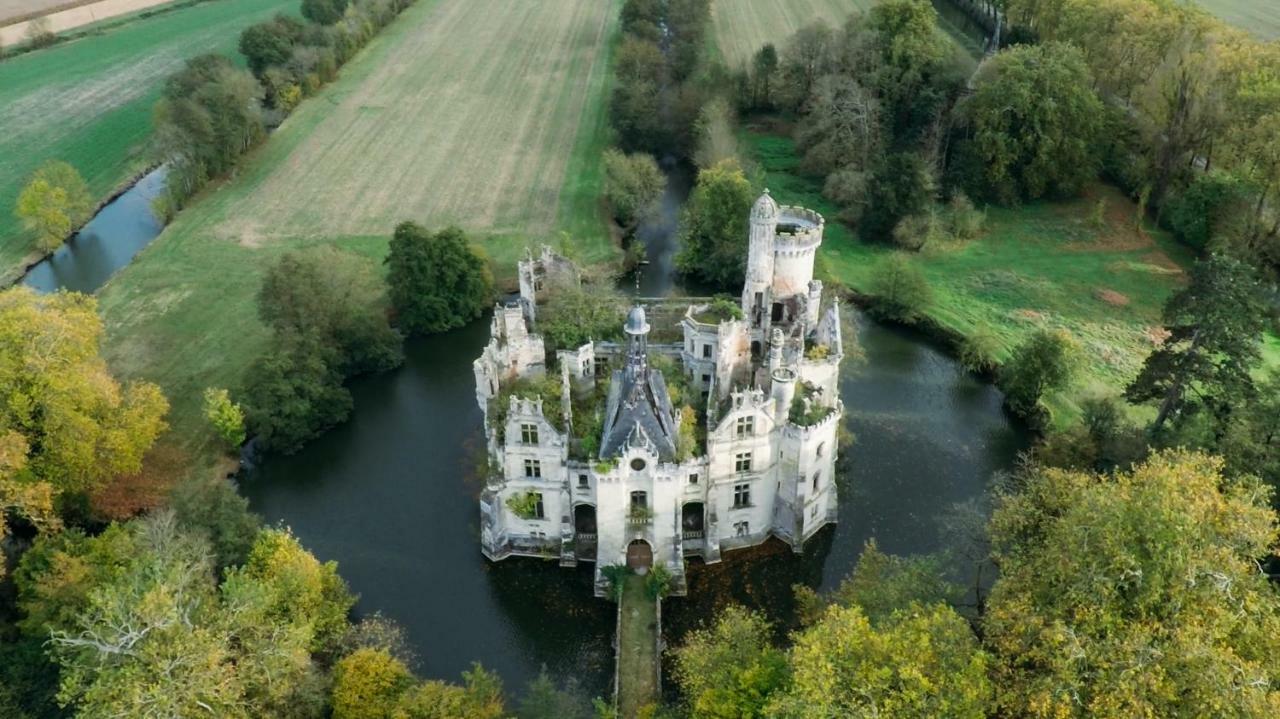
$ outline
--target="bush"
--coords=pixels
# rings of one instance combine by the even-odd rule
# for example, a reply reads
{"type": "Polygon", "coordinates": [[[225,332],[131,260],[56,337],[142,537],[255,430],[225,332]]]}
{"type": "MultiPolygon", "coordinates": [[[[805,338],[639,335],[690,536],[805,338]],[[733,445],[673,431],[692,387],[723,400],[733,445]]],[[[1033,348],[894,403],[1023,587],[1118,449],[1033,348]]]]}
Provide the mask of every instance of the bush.
{"type": "Polygon", "coordinates": [[[1249,189],[1247,183],[1227,172],[1215,170],[1197,176],[1190,186],[1172,198],[1164,214],[1164,218],[1169,228],[1179,240],[1199,250],[1205,250],[1226,222],[1236,217],[1247,216],[1250,211],[1246,206],[1249,189]]]}
{"type": "Polygon", "coordinates": [[[245,423],[243,409],[237,404],[232,402],[226,389],[206,388],[204,392],[204,414],[218,435],[229,448],[236,449],[245,442],[245,423]]]}
{"type": "Polygon", "coordinates": [[[645,579],[645,583],[646,593],[649,598],[655,600],[660,599],[668,595],[671,589],[671,582],[672,576],[665,564],[660,563],[653,565],[645,579]]]}
{"type": "Polygon", "coordinates": [[[947,240],[947,233],[942,220],[936,209],[931,207],[922,213],[904,218],[895,226],[892,235],[894,244],[905,250],[916,252],[929,245],[936,245],[947,240]]]}
{"type": "Polygon", "coordinates": [[[933,194],[933,183],[928,166],[919,154],[911,152],[891,154],[874,173],[870,182],[859,231],[865,241],[882,242],[892,239],[893,230],[902,218],[921,213],[928,206],[933,194]]]}
{"type": "Polygon", "coordinates": [[[999,385],[1005,393],[1007,402],[1014,411],[1024,416],[1030,416],[1037,410],[1040,400],[1046,392],[1063,389],[1070,383],[1079,360],[1079,347],[1074,338],[1064,330],[1050,330],[1044,329],[1036,332],[1017,348],[1000,372],[999,385]]]}
{"type": "Polygon", "coordinates": [[[305,18],[321,25],[332,25],[342,18],[347,6],[347,0],[302,0],[301,7],[301,13],[305,18]]]}
{"type": "Polygon", "coordinates": [[[479,317],[493,299],[493,280],[486,260],[471,246],[461,228],[449,227],[433,233],[413,222],[402,222],[395,230],[387,260],[391,300],[395,308],[399,325],[407,332],[413,334],[432,334],[459,327],[479,317]]]}
{"type": "Polygon", "coordinates": [[[874,299],[870,312],[879,318],[908,323],[915,323],[933,303],[933,292],[920,268],[903,253],[894,253],[880,263],[871,282],[871,289],[874,299]]]}
{"type": "Polygon", "coordinates": [[[961,241],[969,241],[977,238],[985,228],[986,214],[985,210],[978,210],[970,199],[963,192],[957,191],[953,195],[948,205],[946,213],[946,227],[952,238],[961,241]]]}
{"type": "Polygon", "coordinates": [[[607,595],[612,601],[616,602],[620,601],[626,577],[630,575],[631,571],[626,565],[618,564],[613,564],[600,567],[600,573],[605,580],[608,586],[607,595]]]}

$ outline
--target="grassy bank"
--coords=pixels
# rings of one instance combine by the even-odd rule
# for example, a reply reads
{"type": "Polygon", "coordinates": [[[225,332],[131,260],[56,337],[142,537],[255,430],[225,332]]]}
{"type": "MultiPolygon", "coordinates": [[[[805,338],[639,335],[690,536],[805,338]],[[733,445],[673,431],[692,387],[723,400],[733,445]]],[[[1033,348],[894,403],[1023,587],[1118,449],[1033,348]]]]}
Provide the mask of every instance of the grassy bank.
{"type": "Polygon", "coordinates": [[[148,165],[147,142],[152,130],[151,112],[165,78],[191,56],[210,51],[234,52],[241,28],[283,11],[296,12],[297,0],[222,0],[176,9],[149,17],[139,17],[96,34],[0,61],[0,155],[5,161],[0,176],[0,275],[13,273],[33,250],[33,237],[21,228],[12,211],[18,195],[32,172],[47,160],[62,159],[74,165],[84,176],[94,197],[105,198],[148,165]]]}
{"type": "MultiPolygon", "coordinates": [[[[1090,187],[1084,198],[1065,202],[1041,202],[1015,208],[988,208],[986,232],[977,240],[959,245],[927,249],[917,258],[934,291],[935,300],[927,316],[945,329],[964,335],[986,327],[1000,340],[1004,356],[1035,329],[1048,326],[1068,328],[1084,346],[1086,358],[1083,374],[1073,389],[1047,399],[1057,423],[1070,423],[1078,414],[1074,399],[1087,392],[1118,392],[1129,382],[1160,337],[1162,304],[1185,280],[1184,270],[1194,261],[1190,252],[1150,225],[1136,226],[1137,207],[1116,189],[1100,184],[1090,187]],[[1100,226],[1091,218],[1100,200],[1107,207],[1100,226]]],[[[822,197],[820,181],[797,174],[794,145],[788,138],[748,131],[745,142],[766,173],[766,182],[779,201],[813,207],[829,218],[819,260],[820,274],[860,292],[870,292],[879,262],[892,250],[888,245],[864,243],[835,219],[838,210],[822,197]]]]}
{"type": "Polygon", "coordinates": [[[237,177],[206,192],[99,294],[108,332],[106,355],[117,374],[157,381],[171,400],[174,437],[198,450],[209,437],[199,413],[200,393],[206,386],[240,387],[245,369],[265,346],[266,332],[256,318],[254,299],[264,268],[283,252],[318,244],[333,244],[381,262],[393,225],[408,218],[433,226],[456,222],[476,234],[499,270],[508,272],[525,245],[557,238],[561,231],[573,232],[584,260],[610,260],[616,252],[595,209],[598,186],[569,176],[588,177],[599,162],[608,50],[616,23],[617,4],[558,0],[515,4],[494,0],[419,0],[344,68],[339,79],[301,107],[239,170],[237,177]]]}

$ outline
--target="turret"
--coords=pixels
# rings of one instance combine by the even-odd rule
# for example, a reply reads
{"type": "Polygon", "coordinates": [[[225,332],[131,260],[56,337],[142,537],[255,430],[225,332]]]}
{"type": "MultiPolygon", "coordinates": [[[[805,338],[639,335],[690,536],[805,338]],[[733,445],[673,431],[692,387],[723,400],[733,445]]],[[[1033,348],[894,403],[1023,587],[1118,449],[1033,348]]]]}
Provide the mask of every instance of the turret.
{"type": "Polygon", "coordinates": [[[753,206],[750,217],[749,247],[742,303],[749,324],[754,327],[762,326],[767,317],[774,272],[774,244],[780,212],[779,207],[766,189],[753,206]]]}

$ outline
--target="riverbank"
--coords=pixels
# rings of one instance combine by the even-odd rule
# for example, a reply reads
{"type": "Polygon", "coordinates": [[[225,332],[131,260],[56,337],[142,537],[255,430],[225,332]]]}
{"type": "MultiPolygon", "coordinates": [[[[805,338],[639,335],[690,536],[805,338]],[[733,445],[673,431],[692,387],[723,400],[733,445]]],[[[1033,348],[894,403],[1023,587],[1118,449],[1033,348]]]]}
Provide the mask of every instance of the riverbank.
{"type": "MultiPolygon", "coordinates": [[[[969,243],[927,249],[914,257],[934,289],[935,300],[925,313],[925,327],[951,345],[976,332],[990,332],[1000,343],[999,360],[1005,360],[1020,342],[1040,327],[1062,327],[1072,332],[1085,348],[1085,367],[1075,386],[1045,398],[1055,426],[1068,426],[1079,417],[1078,399],[1090,393],[1118,393],[1131,380],[1147,355],[1161,339],[1161,312],[1166,299],[1185,282],[1185,271],[1195,259],[1191,252],[1148,223],[1136,228],[1137,207],[1120,192],[1097,183],[1078,201],[1034,203],[1016,208],[989,207],[985,233],[969,243]],[[1100,202],[1106,207],[1101,226],[1091,217],[1100,202]]],[[[843,224],[833,221],[839,210],[822,196],[820,180],[800,175],[793,141],[762,124],[743,132],[743,144],[763,170],[766,182],[778,197],[820,210],[829,218],[826,239],[819,256],[819,269],[826,280],[840,283],[865,302],[873,300],[876,268],[894,250],[890,245],[863,243],[843,224]]]]}
{"type": "Polygon", "coordinates": [[[132,19],[103,31],[37,51],[23,54],[0,61],[0,157],[5,157],[5,170],[0,175],[0,273],[12,281],[26,265],[37,259],[32,235],[23,229],[12,211],[21,190],[37,167],[52,159],[67,161],[82,174],[94,198],[107,198],[126,189],[130,181],[155,163],[148,150],[152,131],[152,111],[165,79],[191,57],[204,52],[221,52],[234,55],[241,29],[280,12],[297,13],[297,0],[221,0],[167,8],[148,17],[132,19]]]}

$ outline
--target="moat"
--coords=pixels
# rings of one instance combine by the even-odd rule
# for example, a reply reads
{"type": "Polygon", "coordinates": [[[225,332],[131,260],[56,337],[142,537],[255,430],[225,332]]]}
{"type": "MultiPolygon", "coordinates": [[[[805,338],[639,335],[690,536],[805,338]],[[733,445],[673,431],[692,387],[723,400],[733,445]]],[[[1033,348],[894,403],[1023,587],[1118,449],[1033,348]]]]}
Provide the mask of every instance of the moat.
{"type": "MultiPolygon", "coordinates": [[[[379,611],[405,625],[420,657],[420,672],[430,677],[455,678],[475,660],[499,672],[514,692],[544,666],[556,678],[576,677],[587,693],[604,695],[610,691],[614,605],[592,597],[590,564],[568,571],[553,561],[513,558],[496,564],[485,561],[478,548],[479,520],[475,499],[482,485],[475,466],[483,457],[481,414],[476,405],[471,363],[489,337],[487,318],[458,331],[408,343],[406,365],[393,373],[360,379],[352,386],[357,408],[352,420],[291,457],[272,457],[247,472],[242,489],[267,521],[287,523],[319,558],[337,560],[342,574],[360,596],[359,612],[379,611]]],[[[1004,415],[999,392],[964,372],[954,361],[913,333],[855,317],[854,322],[866,361],[848,363],[842,375],[841,394],[855,442],[844,454],[838,525],[817,535],[798,556],[779,542],[726,555],[719,565],[690,567],[690,598],[671,598],[664,607],[664,626],[670,643],[724,602],[735,601],[769,612],[780,625],[792,621],[791,585],[799,582],[831,589],[851,570],[866,539],[875,538],[883,550],[895,553],[928,552],[940,547],[936,518],[952,504],[982,494],[993,471],[1008,468],[1029,439],[1023,429],[1004,415]]]]}

